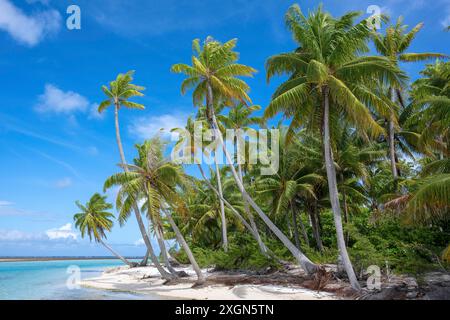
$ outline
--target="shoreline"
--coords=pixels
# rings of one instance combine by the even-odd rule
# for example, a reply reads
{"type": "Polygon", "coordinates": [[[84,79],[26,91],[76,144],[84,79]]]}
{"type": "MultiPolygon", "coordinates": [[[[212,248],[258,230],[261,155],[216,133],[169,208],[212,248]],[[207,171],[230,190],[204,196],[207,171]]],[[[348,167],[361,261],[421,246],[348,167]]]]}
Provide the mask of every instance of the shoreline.
{"type": "MultiPolygon", "coordinates": [[[[328,292],[313,290],[294,285],[275,283],[246,283],[245,281],[231,284],[226,282],[221,283],[217,280],[221,277],[229,277],[230,273],[208,271],[206,268],[202,270],[208,279],[206,283],[200,287],[192,288],[196,278],[194,272],[191,267],[176,268],[180,271],[186,272],[189,276],[185,278],[181,278],[167,284],[160,277],[155,267],[148,266],[133,268],[124,267],[110,268],[106,269],[101,276],[80,281],[80,286],[87,288],[109,291],[124,292],[163,299],[188,300],[331,300],[342,299],[335,294],[328,292]]],[[[240,275],[245,278],[247,275],[240,275]]]]}
{"type": "MultiPolygon", "coordinates": [[[[0,257],[0,263],[11,262],[33,262],[54,261],[63,261],[86,260],[120,260],[115,257],[105,257],[99,256],[97,257],[0,257]]],[[[131,260],[138,259],[142,259],[142,257],[126,257],[126,258],[131,260]]]]}

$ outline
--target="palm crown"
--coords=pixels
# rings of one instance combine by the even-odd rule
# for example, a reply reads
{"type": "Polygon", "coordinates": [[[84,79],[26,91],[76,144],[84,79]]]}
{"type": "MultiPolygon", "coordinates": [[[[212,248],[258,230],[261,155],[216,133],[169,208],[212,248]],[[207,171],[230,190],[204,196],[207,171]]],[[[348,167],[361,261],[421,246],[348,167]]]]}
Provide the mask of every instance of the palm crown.
{"type": "Polygon", "coordinates": [[[277,89],[269,106],[265,111],[265,117],[271,117],[282,110],[287,117],[293,117],[292,126],[301,127],[306,125],[307,119],[320,120],[321,114],[317,112],[318,102],[324,89],[328,90],[333,108],[331,116],[338,117],[343,115],[349,122],[357,127],[375,135],[382,133],[383,129],[374,120],[367,107],[370,102],[376,107],[386,106],[385,102],[380,100],[367,86],[376,79],[397,84],[403,83],[406,77],[402,72],[385,57],[371,56],[360,56],[359,53],[368,51],[367,41],[371,32],[365,20],[354,25],[354,19],[359,15],[353,11],[337,19],[319,9],[307,17],[303,15],[298,5],[294,5],[289,10],[286,16],[287,24],[299,46],[294,52],[279,54],[270,58],[267,63],[267,79],[270,80],[274,75],[289,74],[289,79],[277,89]]]}
{"type": "Polygon", "coordinates": [[[181,167],[168,161],[163,158],[162,143],[158,137],[145,142],[141,145],[136,145],[138,152],[138,157],[133,164],[122,165],[129,171],[115,174],[108,178],[105,182],[104,186],[105,190],[113,186],[118,185],[121,187],[117,197],[116,205],[119,210],[119,223],[123,224],[129,216],[133,206],[137,204],[140,199],[146,199],[146,203],[144,206],[148,213],[149,218],[153,221],[159,221],[159,211],[164,208],[166,204],[175,205],[179,205],[181,201],[178,197],[176,191],[177,187],[185,184],[185,178],[183,173],[181,167]]]}
{"type": "Polygon", "coordinates": [[[407,53],[405,52],[410,46],[417,34],[423,28],[423,23],[418,24],[408,32],[405,30],[409,27],[403,24],[403,18],[399,17],[395,25],[388,27],[384,35],[376,34],[373,35],[374,44],[379,53],[389,58],[396,63],[400,61],[405,62],[410,62],[427,60],[431,58],[441,57],[446,56],[438,53],[407,53]]]}
{"type": "Polygon", "coordinates": [[[208,86],[212,89],[216,95],[229,99],[236,99],[244,101],[252,101],[248,95],[249,87],[245,82],[237,77],[242,76],[251,76],[257,71],[249,66],[236,63],[239,54],[232,50],[236,47],[237,40],[233,39],[223,44],[208,37],[201,49],[199,38],[195,39],[192,45],[194,54],[192,57],[192,65],[182,64],[176,64],[171,67],[172,72],[185,74],[188,77],[182,82],[181,89],[183,95],[188,90],[194,88],[193,97],[193,101],[194,105],[199,106],[203,103],[208,94],[208,86]]]}
{"type": "Polygon", "coordinates": [[[85,205],[81,204],[78,200],[76,203],[77,207],[82,211],[74,215],[75,226],[81,231],[81,235],[83,238],[87,234],[91,241],[93,237],[96,242],[100,242],[101,239],[106,238],[106,232],[111,230],[113,226],[113,221],[114,215],[107,210],[112,209],[112,205],[106,202],[106,196],[101,196],[99,193],[95,193],[85,205]]]}
{"type": "Polygon", "coordinates": [[[102,90],[107,97],[107,99],[100,103],[98,108],[98,112],[101,113],[108,107],[111,105],[115,105],[118,109],[122,106],[133,109],[144,109],[145,107],[141,104],[129,101],[127,100],[136,96],[143,96],[142,91],[146,89],[144,87],[132,84],[133,79],[134,71],[129,71],[124,74],[119,74],[115,80],[110,82],[108,87],[104,85],[102,86],[102,90]]]}

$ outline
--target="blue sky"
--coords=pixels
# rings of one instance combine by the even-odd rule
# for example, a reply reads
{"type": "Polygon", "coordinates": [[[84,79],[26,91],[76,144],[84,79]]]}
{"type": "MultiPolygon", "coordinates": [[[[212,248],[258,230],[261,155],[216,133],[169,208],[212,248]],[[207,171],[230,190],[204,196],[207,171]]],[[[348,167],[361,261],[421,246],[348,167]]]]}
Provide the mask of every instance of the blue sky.
{"type": "MultiPolygon", "coordinates": [[[[264,61],[272,54],[292,50],[295,46],[283,23],[284,14],[293,1],[275,0],[208,0],[200,1],[188,0],[151,1],[135,0],[85,0],[81,1],[45,0],[0,0],[0,232],[0,255],[108,255],[106,250],[81,238],[71,224],[73,215],[76,211],[74,200],[86,201],[92,193],[101,191],[104,179],[117,170],[118,154],[115,142],[113,117],[111,110],[101,117],[93,111],[102,98],[100,86],[111,80],[120,72],[136,70],[135,82],[146,87],[146,96],[137,100],[147,106],[145,111],[121,111],[121,131],[128,160],[133,156],[133,144],[150,136],[162,127],[169,128],[180,126],[190,113],[194,112],[190,96],[181,97],[179,88],[182,77],[169,73],[170,65],[179,62],[189,62],[192,39],[210,35],[222,41],[239,38],[237,50],[241,53],[241,62],[253,66],[260,72],[248,82],[252,88],[251,95],[254,103],[266,106],[277,82],[268,85],[265,80],[264,61]],[[67,30],[66,25],[66,9],[71,3],[81,7],[81,30],[67,30]]],[[[323,1],[325,9],[337,16],[351,9],[366,12],[368,5],[377,5],[394,19],[403,14],[406,24],[413,25],[423,21],[425,26],[411,47],[411,52],[433,51],[447,53],[450,34],[443,32],[444,25],[450,24],[450,1],[436,0],[431,4],[424,0],[355,1],[323,1]]],[[[138,243],[140,238],[136,224],[132,218],[125,227],[115,226],[108,241],[124,254],[131,255],[143,254],[145,248],[138,243]]],[[[410,64],[404,67],[413,80],[424,64],[410,64]]],[[[304,11],[315,8],[318,1],[298,1],[304,11]]],[[[111,201],[115,198],[113,189],[108,194],[111,201]]]]}

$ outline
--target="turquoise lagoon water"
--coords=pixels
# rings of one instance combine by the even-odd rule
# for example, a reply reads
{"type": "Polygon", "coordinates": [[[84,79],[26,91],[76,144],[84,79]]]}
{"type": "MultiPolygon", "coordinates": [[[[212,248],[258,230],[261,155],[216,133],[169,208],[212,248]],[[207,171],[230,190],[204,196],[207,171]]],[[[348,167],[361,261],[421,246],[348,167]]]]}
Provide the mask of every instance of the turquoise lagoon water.
{"type": "Polygon", "coordinates": [[[116,300],[127,299],[158,299],[153,297],[116,292],[105,291],[85,288],[71,289],[67,286],[67,282],[71,274],[67,272],[69,267],[76,266],[80,268],[81,274],[81,280],[98,276],[108,267],[113,267],[123,265],[123,263],[119,260],[106,259],[108,260],[69,260],[47,261],[17,262],[0,262],[0,300],[33,299],[71,300],[80,299],[96,299],[101,300],[112,299],[116,300]]]}

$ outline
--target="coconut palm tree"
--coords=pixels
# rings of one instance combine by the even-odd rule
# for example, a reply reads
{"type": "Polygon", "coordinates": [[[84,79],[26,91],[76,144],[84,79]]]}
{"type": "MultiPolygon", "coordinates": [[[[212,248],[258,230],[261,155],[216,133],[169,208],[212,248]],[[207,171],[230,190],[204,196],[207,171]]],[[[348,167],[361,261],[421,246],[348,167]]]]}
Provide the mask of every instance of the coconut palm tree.
{"type": "MultiPolygon", "coordinates": [[[[247,106],[243,103],[239,103],[231,109],[227,115],[219,114],[217,118],[220,124],[223,124],[224,128],[231,129],[237,134],[243,133],[249,129],[251,125],[265,125],[263,117],[252,116],[253,113],[258,111],[262,108],[259,105],[247,106]]],[[[261,238],[253,215],[250,209],[248,202],[244,199],[245,211],[250,223],[256,234],[258,244],[263,254],[267,254],[267,248],[261,238]]],[[[238,173],[242,184],[244,184],[244,173],[242,169],[242,163],[247,164],[245,155],[246,152],[244,144],[244,150],[238,150],[239,144],[236,136],[232,142],[235,147],[236,151],[238,173]],[[242,160],[241,153],[245,153],[242,160]]]]}
{"type": "Polygon", "coordinates": [[[85,205],[82,204],[78,201],[75,202],[80,211],[81,212],[75,214],[73,218],[75,222],[75,226],[80,230],[82,239],[88,234],[89,239],[102,244],[104,246],[115,256],[130,267],[138,265],[129,261],[114,250],[107,243],[102,240],[106,238],[106,232],[110,232],[113,226],[113,221],[114,215],[108,211],[113,207],[111,204],[106,202],[106,196],[102,196],[98,193],[95,193],[85,205]]]}
{"type": "Polygon", "coordinates": [[[214,108],[215,104],[222,100],[228,105],[232,99],[239,100],[243,102],[252,102],[247,93],[249,91],[249,87],[239,76],[252,76],[255,70],[251,67],[236,63],[239,54],[233,50],[238,40],[234,39],[222,44],[209,36],[201,48],[199,39],[193,40],[193,46],[194,56],[192,56],[192,65],[182,64],[176,64],[172,66],[171,71],[177,73],[181,73],[187,76],[180,87],[183,94],[190,89],[194,89],[193,94],[193,101],[196,106],[202,105],[206,98],[207,118],[212,129],[216,131],[216,135],[223,150],[232,175],[239,190],[244,198],[257,213],[274,234],[278,237],[294,256],[305,271],[305,272],[310,273],[317,271],[317,266],[313,263],[301,252],[267,216],[250,196],[240,178],[233,164],[230,154],[226,148],[222,134],[219,129],[214,108]]]}
{"type": "Polygon", "coordinates": [[[281,147],[279,159],[279,170],[274,176],[263,176],[256,178],[255,187],[259,196],[263,199],[269,199],[274,217],[281,217],[287,215],[287,219],[291,219],[293,228],[295,243],[299,249],[300,245],[298,230],[298,224],[300,223],[302,234],[306,244],[309,246],[309,242],[304,225],[301,220],[301,216],[298,216],[298,206],[296,202],[311,198],[315,199],[314,189],[314,185],[322,181],[323,177],[309,170],[302,158],[302,154],[298,152],[297,144],[293,142],[287,143],[287,133],[285,128],[280,128],[281,133],[279,138],[281,147]]]}
{"type": "MultiPolygon", "coordinates": [[[[182,136],[175,147],[175,152],[178,152],[182,147],[183,151],[187,153],[188,157],[195,158],[195,144],[191,141],[195,134],[194,127],[196,123],[201,124],[202,128],[202,134],[210,126],[206,120],[206,108],[200,107],[195,119],[195,122],[190,116],[187,122],[187,125],[184,130],[180,128],[176,128],[171,131],[174,132],[182,132],[185,130],[187,130],[189,137],[182,136]],[[188,144],[186,147],[186,143],[188,144]]],[[[227,221],[225,213],[225,206],[223,200],[223,188],[221,179],[219,163],[214,151],[212,151],[213,158],[216,177],[218,196],[218,200],[220,207],[220,213],[222,236],[222,246],[225,252],[229,251],[228,250],[227,221]]],[[[202,164],[198,164],[199,166],[202,164]]]]}
{"type": "Polygon", "coordinates": [[[375,122],[366,106],[358,97],[362,87],[366,92],[370,89],[363,84],[371,83],[375,79],[382,79],[398,86],[403,82],[405,77],[395,65],[385,57],[361,56],[357,54],[368,51],[367,43],[370,33],[366,19],[356,24],[353,22],[359,13],[351,12],[337,19],[325,12],[320,7],[306,17],[298,5],[294,5],[288,11],[286,18],[287,25],[300,47],[293,52],[281,54],[271,57],[267,63],[267,76],[269,80],[274,75],[286,73],[291,77],[277,89],[269,106],[265,111],[265,117],[271,117],[280,112],[293,118],[292,122],[298,127],[304,127],[313,114],[315,122],[319,119],[322,138],[329,193],[337,236],[338,247],[343,264],[353,288],[360,288],[345,246],[333,155],[331,131],[341,118],[356,126],[360,132],[365,132],[374,137],[382,133],[384,129],[375,122]]]}
{"type": "MultiPolygon", "coordinates": [[[[127,217],[140,200],[144,200],[146,204],[142,207],[147,211],[147,216],[159,226],[161,217],[161,211],[166,210],[168,206],[177,209],[181,209],[183,202],[177,193],[176,188],[185,184],[185,177],[181,167],[170,162],[163,158],[162,143],[157,136],[151,140],[145,141],[142,145],[138,146],[139,154],[139,160],[132,165],[130,164],[123,165],[128,169],[124,172],[118,173],[113,175],[106,180],[104,186],[105,190],[114,186],[120,186],[117,198],[116,204],[119,209],[119,216],[127,217]]],[[[189,254],[190,249],[184,246],[185,242],[183,239],[181,243],[191,259],[191,263],[198,277],[198,283],[203,283],[205,278],[192,254],[189,254]]],[[[163,277],[174,278],[169,274],[165,276],[163,267],[158,263],[157,267],[163,275],[163,277]]],[[[177,234],[177,238],[182,239],[182,234],[178,232],[178,227],[173,230],[177,234]]]]}
{"type": "Polygon", "coordinates": [[[171,132],[177,132],[181,134],[180,138],[175,145],[173,151],[178,156],[181,151],[185,160],[189,163],[196,163],[202,176],[204,182],[211,191],[213,191],[217,198],[223,201],[224,204],[230,211],[248,230],[259,244],[260,250],[263,255],[273,257],[273,255],[261,240],[261,238],[257,230],[248,223],[241,214],[239,210],[232,205],[213,185],[209,180],[204,171],[201,164],[196,159],[198,152],[203,151],[196,149],[195,143],[192,143],[196,133],[195,130],[195,125],[201,125],[202,131],[210,126],[206,121],[205,112],[207,108],[200,107],[195,123],[192,117],[188,118],[185,128],[174,128],[171,132]]]}
{"type": "MultiPolygon", "coordinates": [[[[403,18],[399,17],[395,25],[392,25],[387,28],[384,35],[377,33],[373,33],[373,40],[376,48],[379,53],[388,58],[397,66],[401,62],[412,62],[428,60],[432,58],[443,57],[444,55],[436,53],[406,53],[417,34],[423,27],[423,23],[418,24],[408,32],[406,32],[407,26],[403,24],[403,18]]],[[[398,170],[396,161],[395,135],[398,117],[396,114],[394,109],[392,109],[388,122],[388,128],[389,154],[391,165],[392,174],[395,182],[398,177],[398,170]]],[[[402,87],[391,84],[389,88],[389,93],[392,103],[396,104],[397,101],[403,102],[402,91],[402,87]]]]}
{"type": "MultiPolygon", "coordinates": [[[[119,118],[118,114],[121,107],[142,110],[146,108],[141,104],[139,104],[128,100],[133,97],[143,96],[142,91],[146,88],[131,83],[133,80],[134,71],[128,71],[127,73],[118,75],[115,80],[110,82],[108,86],[103,85],[102,90],[107,97],[108,98],[99,104],[98,111],[100,113],[104,112],[109,106],[114,106],[116,142],[118,146],[121,162],[125,171],[127,170],[125,157],[120,133],[119,118]]],[[[150,254],[150,259],[155,264],[159,263],[155,254],[140,213],[137,207],[134,208],[135,215],[142,237],[147,248],[147,254],[141,264],[145,265],[147,262],[147,258],[150,254]]],[[[166,276],[168,276],[167,272],[164,271],[166,276]]]]}
{"type": "Polygon", "coordinates": [[[423,148],[428,149],[427,155],[435,153],[440,160],[449,157],[450,133],[450,73],[450,62],[445,62],[437,60],[434,64],[427,65],[425,69],[421,73],[423,77],[415,81],[412,85],[411,94],[413,98],[412,104],[416,109],[412,120],[414,124],[418,124],[418,130],[421,132],[419,141],[419,145],[423,148]]]}
{"type": "MultiPolygon", "coordinates": [[[[221,242],[221,222],[220,213],[221,209],[217,196],[213,190],[209,188],[207,183],[202,180],[196,181],[197,191],[188,201],[186,205],[189,212],[189,219],[183,226],[183,233],[188,232],[192,237],[193,241],[216,249],[217,244],[221,242]]],[[[226,166],[219,171],[224,182],[223,195],[233,207],[243,213],[244,210],[241,196],[230,182],[228,177],[226,177],[226,166]]],[[[227,219],[227,224],[230,231],[243,231],[244,226],[241,221],[232,211],[227,205],[225,208],[227,219]]],[[[216,185],[217,176],[215,170],[210,170],[209,181],[210,185],[216,185]]]]}

